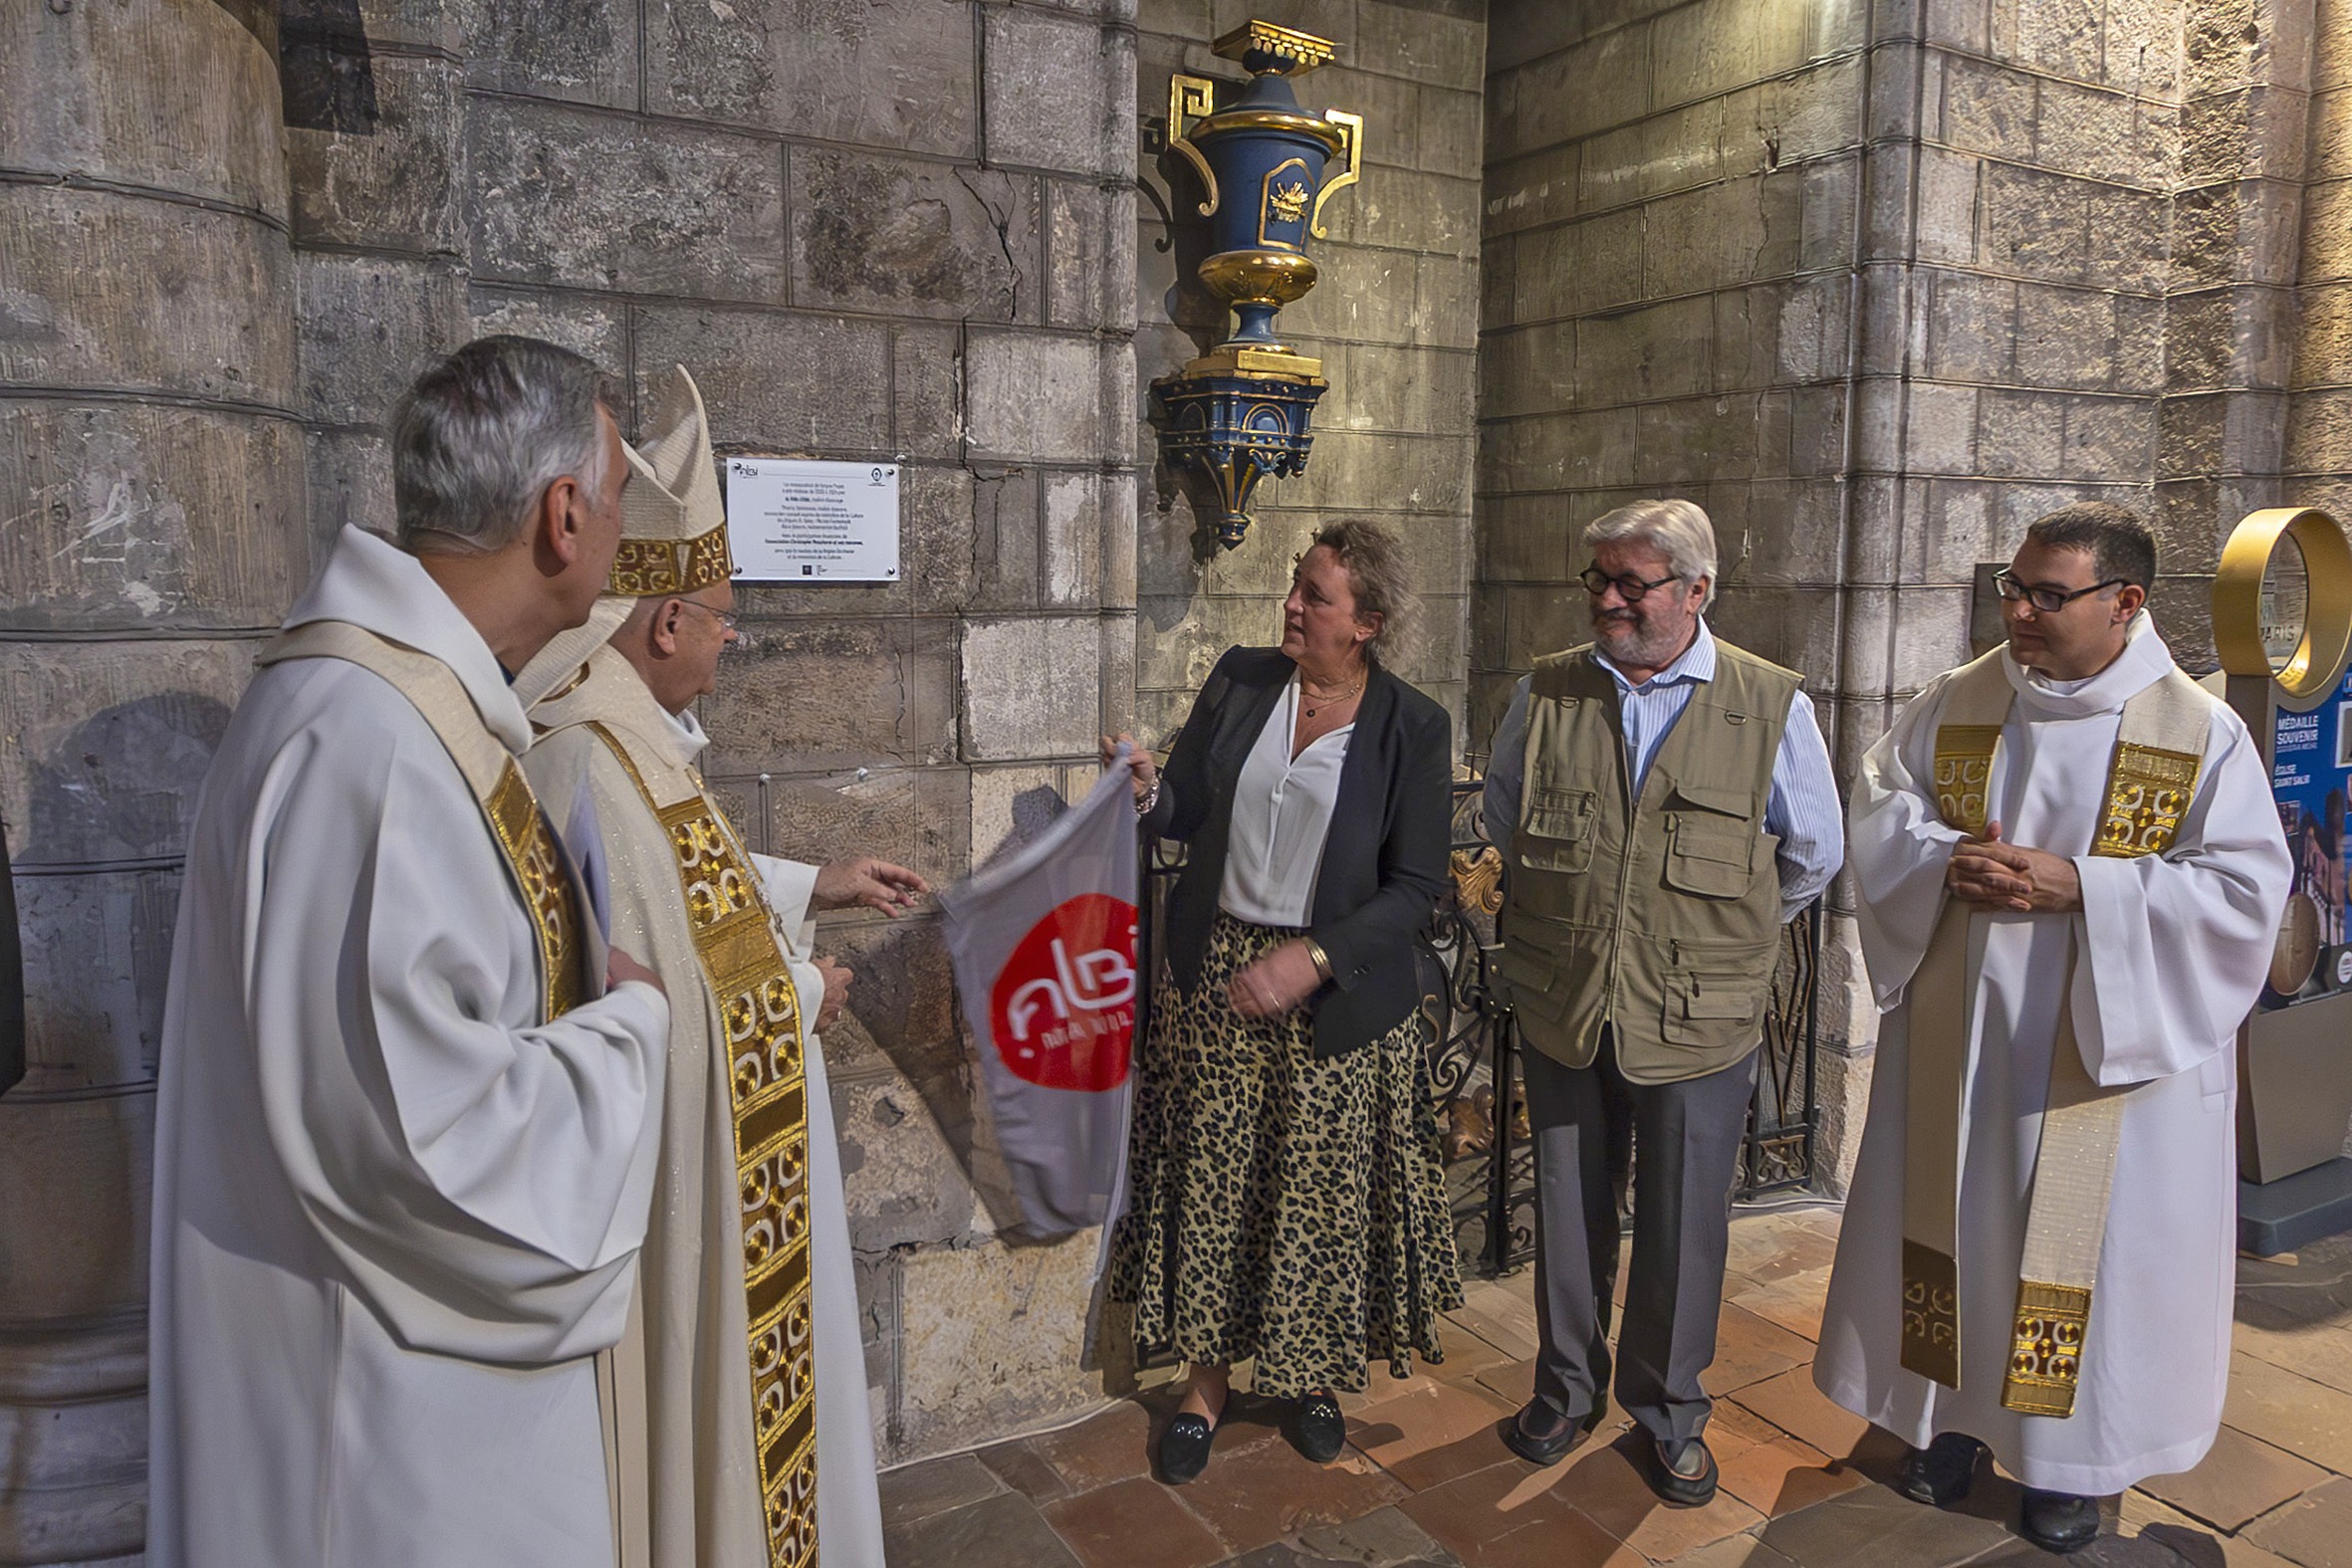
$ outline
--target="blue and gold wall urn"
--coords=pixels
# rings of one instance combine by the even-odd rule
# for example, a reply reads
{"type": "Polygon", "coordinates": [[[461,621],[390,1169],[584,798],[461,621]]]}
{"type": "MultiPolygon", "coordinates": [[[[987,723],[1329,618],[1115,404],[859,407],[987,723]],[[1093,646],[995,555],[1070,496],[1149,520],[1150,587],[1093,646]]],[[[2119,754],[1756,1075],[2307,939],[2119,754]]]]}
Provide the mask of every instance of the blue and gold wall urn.
{"type": "Polygon", "coordinates": [[[1199,501],[1213,505],[1217,541],[1227,549],[1241,544],[1250,525],[1249,502],[1260,478],[1298,474],[1308,456],[1312,407],[1327,387],[1320,360],[1294,352],[1275,336],[1278,312],[1312,289],[1318,273],[1304,250],[1308,236],[1327,237],[1320,220],[1325,201],[1361,174],[1362,117],[1333,110],[1318,115],[1301,110],[1290,79],[1331,59],[1331,42],[1256,20],[1217,40],[1215,54],[1241,62],[1253,79],[1218,107],[1216,82],[1180,74],[1171,80],[1169,146],[1197,172],[1205,192],[1198,213],[1211,221],[1212,252],[1196,269],[1203,284],[1237,314],[1238,325],[1223,344],[1152,383],[1152,416],[1165,462],[1190,478],[1199,501]]]}

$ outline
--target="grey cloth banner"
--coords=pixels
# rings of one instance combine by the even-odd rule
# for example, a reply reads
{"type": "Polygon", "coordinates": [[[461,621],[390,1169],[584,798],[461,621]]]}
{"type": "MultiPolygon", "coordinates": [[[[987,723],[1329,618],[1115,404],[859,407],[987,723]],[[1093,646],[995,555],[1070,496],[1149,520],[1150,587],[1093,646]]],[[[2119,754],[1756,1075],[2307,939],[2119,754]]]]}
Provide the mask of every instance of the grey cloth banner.
{"type": "Polygon", "coordinates": [[[1122,1204],[1137,1001],[1136,953],[1138,850],[1130,778],[1122,754],[1081,803],[1062,814],[1041,837],[941,895],[946,939],[1002,1153],[1028,1230],[1040,1235],[1062,1234],[1114,1220],[1122,1204]]]}

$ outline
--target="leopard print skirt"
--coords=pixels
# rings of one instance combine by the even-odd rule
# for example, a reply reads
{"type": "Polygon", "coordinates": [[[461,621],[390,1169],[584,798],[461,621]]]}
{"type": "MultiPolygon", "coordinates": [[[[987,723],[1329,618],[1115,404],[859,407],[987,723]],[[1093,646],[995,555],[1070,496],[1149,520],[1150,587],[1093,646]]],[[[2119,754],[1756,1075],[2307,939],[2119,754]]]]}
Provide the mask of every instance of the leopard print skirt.
{"type": "Polygon", "coordinates": [[[1129,1204],[1114,1240],[1110,1298],[1133,1303],[1135,1344],[1204,1365],[1255,1359],[1255,1390],[1265,1396],[1293,1399],[1317,1390],[1361,1391],[1371,1359],[1386,1359],[1394,1376],[1407,1376],[1414,1353],[1441,1361],[1437,1316],[1463,1300],[1418,1012],[1372,1043],[1330,1059],[1316,1060],[1306,1011],[1271,1019],[1247,1019],[1230,1008],[1226,989],[1232,973],[1298,932],[1248,925],[1220,912],[1212,929],[1198,989],[1164,988],[1141,1059],[1130,1143],[1129,1204]]]}

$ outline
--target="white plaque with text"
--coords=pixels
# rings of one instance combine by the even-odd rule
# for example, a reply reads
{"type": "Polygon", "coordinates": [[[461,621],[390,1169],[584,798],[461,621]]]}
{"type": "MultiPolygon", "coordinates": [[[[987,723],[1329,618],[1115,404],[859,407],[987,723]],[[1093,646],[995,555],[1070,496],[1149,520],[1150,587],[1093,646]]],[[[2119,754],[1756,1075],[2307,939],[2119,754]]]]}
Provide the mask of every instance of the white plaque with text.
{"type": "Polygon", "coordinates": [[[894,581],[900,578],[898,473],[896,464],[790,459],[733,457],[726,459],[729,541],[739,579],[813,583],[894,581]]]}

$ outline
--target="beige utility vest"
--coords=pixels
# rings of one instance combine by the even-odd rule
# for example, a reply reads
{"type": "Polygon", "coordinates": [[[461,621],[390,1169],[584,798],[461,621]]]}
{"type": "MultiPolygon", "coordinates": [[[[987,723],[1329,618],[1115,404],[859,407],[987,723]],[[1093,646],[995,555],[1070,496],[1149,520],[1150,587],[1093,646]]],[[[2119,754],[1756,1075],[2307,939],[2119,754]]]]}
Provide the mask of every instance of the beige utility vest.
{"type": "Polygon", "coordinates": [[[1603,1023],[1612,1025],[1619,1069],[1635,1083],[1670,1083],[1730,1067],[1758,1044],[1778,949],[1781,894],[1775,856],[1778,839],[1763,827],[1781,733],[1800,677],[1719,640],[1716,678],[1696,685],[1685,711],[1656,752],[1638,798],[1632,794],[1616,683],[1585,646],[1537,660],[1529,684],[1522,812],[1512,835],[1499,964],[1527,1044],[1571,1067],[1591,1065],[1603,1023]]]}

